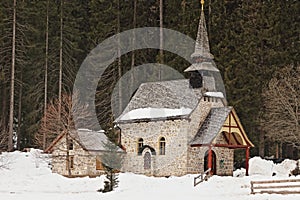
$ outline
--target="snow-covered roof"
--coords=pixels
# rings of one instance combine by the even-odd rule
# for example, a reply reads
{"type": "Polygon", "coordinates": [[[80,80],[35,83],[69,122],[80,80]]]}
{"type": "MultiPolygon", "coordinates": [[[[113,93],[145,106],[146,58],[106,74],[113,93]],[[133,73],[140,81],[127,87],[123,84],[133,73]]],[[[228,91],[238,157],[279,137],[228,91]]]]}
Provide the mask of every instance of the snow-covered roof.
{"type": "Polygon", "coordinates": [[[224,98],[224,96],[222,92],[207,92],[203,95],[210,97],[224,98]]]}
{"type": "Polygon", "coordinates": [[[201,144],[210,144],[216,136],[217,136],[226,120],[232,109],[232,107],[222,107],[218,108],[212,108],[210,112],[203,123],[201,127],[198,131],[196,135],[190,144],[192,145],[201,144]]]}
{"type": "Polygon", "coordinates": [[[194,63],[186,69],[185,68],[184,72],[195,71],[199,71],[203,70],[212,71],[219,72],[219,71],[216,67],[215,63],[212,61],[208,62],[196,63],[194,63]]]}
{"type": "MultiPolygon", "coordinates": [[[[94,152],[97,151],[103,151],[107,150],[104,145],[108,142],[110,142],[106,135],[104,130],[94,131],[87,129],[82,128],[75,131],[71,131],[69,134],[71,138],[75,140],[82,148],[88,151],[94,152]]],[[[67,134],[64,132],[57,136],[57,137],[49,146],[45,151],[46,152],[52,152],[54,148],[58,141],[60,141],[67,134]]],[[[118,148],[118,152],[123,152],[122,148],[118,148]]]]}
{"type": "MultiPolygon", "coordinates": [[[[108,142],[110,142],[103,130],[99,131],[94,131],[87,129],[79,129],[76,131],[74,131],[70,133],[71,137],[72,137],[85,149],[89,151],[103,151],[107,150],[104,145],[108,142]]],[[[119,147],[119,151],[123,151],[120,149],[119,147]]]]}
{"type": "Polygon", "coordinates": [[[149,117],[154,118],[163,118],[171,116],[180,116],[189,115],[192,111],[197,105],[199,100],[201,97],[201,93],[195,93],[193,89],[190,86],[188,79],[184,79],[180,80],[164,81],[156,82],[144,83],[140,85],[140,86],[123,112],[116,120],[116,122],[120,122],[132,118],[129,116],[134,116],[135,120],[144,119],[149,117]],[[138,113],[141,116],[137,116],[138,113]],[[149,113],[151,110],[151,114],[149,113]]]}
{"type": "Polygon", "coordinates": [[[189,115],[187,114],[191,113],[192,109],[188,108],[171,109],[165,108],[140,108],[138,109],[132,110],[125,114],[120,118],[120,120],[124,120],[143,119],[164,118],[176,116],[189,115]]]}

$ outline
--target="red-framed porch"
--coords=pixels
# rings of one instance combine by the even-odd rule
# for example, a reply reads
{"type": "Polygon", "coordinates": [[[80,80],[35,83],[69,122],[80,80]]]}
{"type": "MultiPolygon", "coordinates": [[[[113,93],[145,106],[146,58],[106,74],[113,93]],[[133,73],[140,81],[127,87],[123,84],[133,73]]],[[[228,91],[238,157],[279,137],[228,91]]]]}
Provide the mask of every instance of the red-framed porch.
{"type": "Polygon", "coordinates": [[[246,161],[245,165],[246,171],[246,176],[250,175],[249,174],[249,166],[250,152],[250,148],[254,146],[248,138],[235,112],[233,108],[232,110],[228,116],[219,133],[220,135],[221,133],[226,143],[225,144],[217,143],[212,140],[211,143],[207,144],[192,144],[191,147],[209,147],[208,154],[208,168],[212,168],[212,148],[214,147],[218,147],[232,149],[244,149],[245,151],[245,155],[246,161]]]}

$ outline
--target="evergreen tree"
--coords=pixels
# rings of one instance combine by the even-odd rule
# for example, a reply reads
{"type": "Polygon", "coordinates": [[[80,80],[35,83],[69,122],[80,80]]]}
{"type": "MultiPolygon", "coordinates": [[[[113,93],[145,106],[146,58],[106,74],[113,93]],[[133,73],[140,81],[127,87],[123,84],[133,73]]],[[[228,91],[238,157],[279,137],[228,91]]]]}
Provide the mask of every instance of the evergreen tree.
{"type": "MultiPolygon", "coordinates": [[[[105,184],[108,186],[102,190],[99,191],[103,192],[109,192],[118,187],[118,182],[119,184],[118,177],[118,171],[121,169],[123,160],[123,153],[121,149],[115,143],[108,140],[107,141],[103,143],[105,151],[101,156],[101,160],[103,164],[105,169],[106,179],[108,180],[108,184],[105,184]]],[[[109,135],[113,135],[115,136],[116,134],[113,129],[109,129],[108,133],[109,135]]]]}

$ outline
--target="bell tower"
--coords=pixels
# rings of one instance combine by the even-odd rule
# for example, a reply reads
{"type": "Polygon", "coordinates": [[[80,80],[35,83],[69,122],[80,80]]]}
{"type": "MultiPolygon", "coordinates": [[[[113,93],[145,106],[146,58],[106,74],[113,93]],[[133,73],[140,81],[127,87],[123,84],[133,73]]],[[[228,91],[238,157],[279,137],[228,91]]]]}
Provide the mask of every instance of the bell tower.
{"type": "Polygon", "coordinates": [[[184,72],[188,72],[190,75],[190,87],[196,89],[201,88],[205,91],[214,92],[216,91],[215,79],[213,75],[212,77],[212,72],[219,72],[214,61],[213,62],[214,56],[210,53],[210,49],[206,25],[204,13],[204,0],[201,0],[201,11],[198,29],[197,35],[194,52],[191,56],[193,62],[191,66],[187,68],[184,72]]]}

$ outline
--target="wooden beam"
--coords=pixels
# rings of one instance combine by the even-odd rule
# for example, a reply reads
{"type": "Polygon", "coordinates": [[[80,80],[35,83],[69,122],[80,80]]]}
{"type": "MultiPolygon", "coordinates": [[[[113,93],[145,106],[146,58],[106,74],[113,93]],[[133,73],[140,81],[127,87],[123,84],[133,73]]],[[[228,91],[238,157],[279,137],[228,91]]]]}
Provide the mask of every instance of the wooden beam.
{"type": "Polygon", "coordinates": [[[237,139],[235,134],[233,134],[233,137],[237,145],[241,145],[237,139]]]}
{"type": "Polygon", "coordinates": [[[264,184],[279,183],[294,182],[300,182],[300,179],[283,179],[281,180],[275,180],[261,181],[251,181],[251,183],[256,184],[264,184]]]}
{"type": "Polygon", "coordinates": [[[229,139],[228,139],[225,131],[222,132],[225,139],[227,143],[228,145],[229,143],[229,139]]]}
{"type": "Polygon", "coordinates": [[[288,184],[291,182],[295,182],[300,183],[300,179],[289,179],[287,180],[277,180],[259,181],[252,181],[250,182],[251,186],[251,194],[261,193],[278,194],[300,194],[300,189],[299,191],[300,185],[298,184],[288,184]],[[292,188],[296,190],[281,190],[284,189],[287,188],[291,189],[292,188]],[[263,185],[266,184],[268,185],[263,185]],[[259,191],[254,191],[257,190],[259,191]]]}
{"type": "Polygon", "coordinates": [[[300,194],[300,191],[261,191],[258,193],[264,194],[262,193],[273,194],[300,194]]]}
{"type": "Polygon", "coordinates": [[[249,176],[249,163],[250,151],[250,147],[247,147],[246,152],[246,161],[245,166],[246,164],[246,176],[249,176]]]}
{"type": "Polygon", "coordinates": [[[250,146],[244,145],[235,145],[221,144],[213,144],[214,147],[223,147],[236,149],[241,148],[241,149],[244,148],[245,149],[249,147],[250,146]]]}
{"type": "Polygon", "coordinates": [[[223,127],[228,128],[240,128],[237,126],[225,125],[223,125],[223,127]]]}
{"type": "Polygon", "coordinates": [[[237,126],[233,126],[227,125],[223,125],[224,128],[240,128],[237,126]]]}
{"type": "Polygon", "coordinates": [[[253,189],[272,189],[287,188],[300,188],[300,187],[299,183],[298,185],[276,185],[262,186],[253,186],[253,189]]]}
{"type": "Polygon", "coordinates": [[[237,145],[221,144],[192,144],[191,147],[196,147],[209,146],[211,145],[215,147],[223,147],[227,148],[240,149],[245,149],[251,146],[245,145],[237,145]]]}
{"type": "Polygon", "coordinates": [[[230,144],[231,134],[231,118],[232,112],[230,112],[229,115],[229,140],[228,138],[229,143],[227,144],[230,144]]]}
{"type": "Polygon", "coordinates": [[[251,145],[247,139],[248,139],[247,135],[246,137],[245,134],[242,130],[242,129],[239,124],[239,122],[234,115],[235,114],[231,111],[233,117],[237,125],[239,130],[240,130],[241,133],[244,138],[244,139],[247,144],[247,145],[251,145]]]}
{"type": "MultiPolygon", "coordinates": [[[[210,145],[208,153],[208,169],[212,169],[212,148],[210,145]]],[[[210,172],[211,174],[213,170],[211,170],[210,172]]]]}

